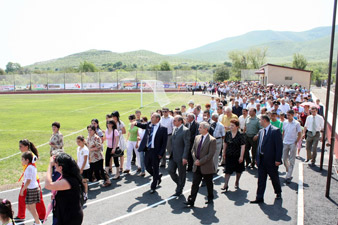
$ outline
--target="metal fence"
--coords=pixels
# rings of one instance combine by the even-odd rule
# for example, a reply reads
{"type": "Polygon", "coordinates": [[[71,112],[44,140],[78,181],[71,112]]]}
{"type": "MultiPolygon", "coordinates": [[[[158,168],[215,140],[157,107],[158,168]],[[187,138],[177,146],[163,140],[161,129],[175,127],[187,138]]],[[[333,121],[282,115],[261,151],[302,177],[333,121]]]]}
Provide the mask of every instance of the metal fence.
{"type": "Polygon", "coordinates": [[[87,90],[92,89],[101,90],[112,90],[135,89],[139,89],[141,80],[158,80],[163,82],[164,88],[187,88],[188,86],[192,86],[204,84],[207,82],[213,82],[214,74],[213,70],[194,70],[188,71],[176,70],[174,71],[142,71],[120,72],[106,72],[84,73],[64,73],[42,74],[27,74],[21,75],[17,74],[9,75],[0,75],[0,91],[35,91],[58,90],[87,90]]]}

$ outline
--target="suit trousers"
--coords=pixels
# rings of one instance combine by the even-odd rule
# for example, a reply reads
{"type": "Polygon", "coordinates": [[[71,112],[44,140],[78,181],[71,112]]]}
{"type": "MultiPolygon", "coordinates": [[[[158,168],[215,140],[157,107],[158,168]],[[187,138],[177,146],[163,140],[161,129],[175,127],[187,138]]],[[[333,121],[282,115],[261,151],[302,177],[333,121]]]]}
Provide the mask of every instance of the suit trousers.
{"type": "Polygon", "coordinates": [[[218,138],[220,139],[216,139],[216,153],[215,151],[213,162],[214,160],[215,171],[217,172],[218,167],[219,163],[219,156],[222,148],[223,140],[222,138],[218,138]]]}
{"type": "Polygon", "coordinates": [[[189,197],[188,196],[188,201],[192,202],[194,203],[196,199],[197,194],[199,190],[199,186],[203,178],[205,182],[207,187],[208,195],[208,200],[212,200],[214,199],[213,190],[213,174],[202,174],[200,168],[201,167],[197,167],[196,172],[194,172],[193,177],[193,181],[191,189],[191,193],[189,197]]]}
{"type": "Polygon", "coordinates": [[[148,173],[153,177],[153,181],[151,184],[151,189],[154,190],[156,189],[158,183],[159,177],[159,164],[160,160],[159,160],[158,156],[154,150],[155,149],[151,149],[145,152],[145,166],[148,173]]]}
{"type": "Polygon", "coordinates": [[[182,193],[183,190],[185,185],[186,179],[186,165],[183,166],[182,159],[180,162],[176,162],[171,158],[170,160],[169,158],[168,171],[172,179],[176,184],[177,185],[176,189],[176,193],[182,193]],[[176,171],[176,170],[178,170],[178,175],[176,171]]]}
{"type": "Polygon", "coordinates": [[[171,140],[172,136],[173,135],[168,135],[166,150],[166,152],[164,152],[164,154],[161,160],[161,164],[162,166],[164,165],[165,167],[166,163],[166,155],[170,155],[171,154],[172,146],[171,140]]]}
{"type": "Polygon", "coordinates": [[[315,163],[317,154],[317,149],[320,136],[320,132],[317,132],[315,136],[313,136],[312,132],[307,132],[306,144],[307,156],[307,160],[311,160],[312,163],[315,163]]]}
{"type": "Polygon", "coordinates": [[[259,200],[263,200],[264,198],[264,194],[266,187],[267,176],[268,174],[271,179],[275,194],[279,194],[282,192],[279,177],[278,170],[278,166],[272,165],[266,165],[264,162],[264,156],[260,154],[260,163],[258,167],[258,185],[256,199],[259,200]]]}
{"type": "Polygon", "coordinates": [[[191,149],[190,147],[188,154],[188,160],[187,158],[188,164],[188,168],[187,168],[190,172],[192,170],[194,162],[193,159],[191,151],[191,149]]]}
{"type": "Polygon", "coordinates": [[[297,147],[295,143],[291,144],[285,144],[284,142],[283,147],[283,160],[287,173],[286,178],[288,179],[292,177],[292,175],[294,167],[296,155],[297,147]]]}
{"type": "Polygon", "coordinates": [[[247,167],[250,163],[256,164],[255,163],[256,160],[255,160],[257,148],[258,143],[257,139],[255,142],[253,139],[253,137],[250,137],[246,136],[245,153],[245,159],[247,167]],[[251,150],[251,159],[250,156],[250,148],[251,150]]]}

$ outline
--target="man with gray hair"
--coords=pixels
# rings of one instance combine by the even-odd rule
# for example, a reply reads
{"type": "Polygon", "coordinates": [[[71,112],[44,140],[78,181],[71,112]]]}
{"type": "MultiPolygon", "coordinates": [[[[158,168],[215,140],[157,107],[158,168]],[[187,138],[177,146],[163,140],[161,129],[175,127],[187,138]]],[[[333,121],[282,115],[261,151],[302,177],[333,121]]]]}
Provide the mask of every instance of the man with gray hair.
{"type": "Polygon", "coordinates": [[[229,128],[231,119],[235,119],[239,120],[238,119],[237,115],[233,114],[232,112],[232,108],[228,106],[226,107],[224,107],[224,113],[223,118],[221,123],[222,123],[225,128],[226,132],[227,131],[231,128],[229,128]]]}
{"type": "Polygon", "coordinates": [[[188,162],[188,155],[190,148],[190,132],[188,128],[183,125],[183,117],[179,115],[174,117],[174,126],[175,126],[171,140],[172,144],[172,150],[169,156],[169,160],[168,171],[172,179],[177,185],[175,194],[173,196],[179,197],[182,194],[186,179],[186,165],[188,162]],[[178,176],[176,171],[178,170],[178,176]]]}
{"type": "Polygon", "coordinates": [[[214,164],[216,173],[217,173],[219,162],[219,157],[222,146],[225,136],[225,130],[223,125],[218,120],[218,115],[219,114],[215,113],[212,115],[212,119],[214,122],[215,126],[214,131],[212,136],[215,138],[216,138],[216,151],[214,157],[214,164]]]}

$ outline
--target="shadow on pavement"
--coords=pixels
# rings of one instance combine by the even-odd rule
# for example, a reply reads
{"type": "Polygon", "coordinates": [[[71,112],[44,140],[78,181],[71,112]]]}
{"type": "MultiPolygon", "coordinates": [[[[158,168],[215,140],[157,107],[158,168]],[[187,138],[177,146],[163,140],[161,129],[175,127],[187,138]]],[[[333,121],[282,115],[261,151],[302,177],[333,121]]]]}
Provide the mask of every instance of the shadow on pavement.
{"type": "Polygon", "coordinates": [[[283,205],[283,200],[275,200],[273,205],[261,204],[259,206],[263,212],[267,215],[270,220],[277,221],[281,221],[279,220],[286,221],[290,221],[291,219],[291,218],[288,214],[287,216],[288,210],[284,208],[283,209],[282,203],[283,205]]]}

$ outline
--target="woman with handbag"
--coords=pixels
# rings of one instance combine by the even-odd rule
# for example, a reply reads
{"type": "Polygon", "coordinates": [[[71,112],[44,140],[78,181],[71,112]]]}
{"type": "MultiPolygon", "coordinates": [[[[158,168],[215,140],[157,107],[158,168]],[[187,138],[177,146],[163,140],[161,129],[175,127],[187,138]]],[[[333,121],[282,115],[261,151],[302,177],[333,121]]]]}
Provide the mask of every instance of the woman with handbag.
{"type": "Polygon", "coordinates": [[[89,125],[88,127],[87,125],[88,135],[87,143],[89,150],[89,158],[91,174],[94,172],[96,180],[104,179],[105,181],[102,187],[106,187],[111,185],[111,183],[108,175],[104,169],[103,166],[103,155],[102,153],[103,147],[101,139],[96,133],[96,129],[94,125],[89,125]]]}
{"type": "Polygon", "coordinates": [[[115,180],[120,178],[120,171],[119,158],[122,153],[122,158],[123,156],[123,151],[118,147],[119,139],[119,133],[117,129],[117,125],[116,125],[115,121],[108,121],[107,125],[107,129],[105,132],[105,138],[107,142],[107,146],[105,158],[105,166],[107,173],[108,173],[110,166],[110,161],[112,156],[114,158],[114,162],[116,169],[116,173],[113,179],[115,180]]]}
{"type": "MultiPolygon", "coordinates": [[[[125,149],[126,151],[127,146],[123,135],[126,134],[125,124],[120,119],[120,115],[118,111],[114,111],[111,115],[117,126],[117,129],[119,133],[119,145],[118,145],[120,149],[124,152],[125,149]]],[[[124,156],[121,156],[120,159],[120,172],[122,172],[124,164],[124,156]]]]}

